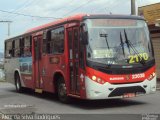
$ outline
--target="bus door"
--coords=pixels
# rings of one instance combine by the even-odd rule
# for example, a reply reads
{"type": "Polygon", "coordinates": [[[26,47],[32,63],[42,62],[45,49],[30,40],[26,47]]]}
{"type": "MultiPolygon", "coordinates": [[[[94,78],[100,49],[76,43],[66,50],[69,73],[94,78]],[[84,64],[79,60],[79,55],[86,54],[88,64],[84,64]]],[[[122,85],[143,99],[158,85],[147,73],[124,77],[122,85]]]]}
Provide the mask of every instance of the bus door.
{"type": "Polygon", "coordinates": [[[33,76],[34,74],[35,87],[37,90],[40,89],[44,88],[43,87],[43,82],[41,72],[42,67],[41,64],[42,66],[41,61],[41,57],[42,51],[41,53],[42,49],[41,51],[42,36],[36,36],[33,38],[33,42],[34,48],[33,46],[34,50],[34,58],[33,56],[34,61],[33,66],[34,64],[34,72],[33,76]]]}
{"type": "Polygon", "coordinates": [[[71,27],[73,28],[69,28],[67,29],[68,41],[68,46],[69,50],[68,48],[69,52],[68,50],[69,56],[69,76],[70,84],[69,82],[70,86],[70,93],[73,94],[79,95],[80,93],[80,86],[79,71],[79,27],[71,27]]]}

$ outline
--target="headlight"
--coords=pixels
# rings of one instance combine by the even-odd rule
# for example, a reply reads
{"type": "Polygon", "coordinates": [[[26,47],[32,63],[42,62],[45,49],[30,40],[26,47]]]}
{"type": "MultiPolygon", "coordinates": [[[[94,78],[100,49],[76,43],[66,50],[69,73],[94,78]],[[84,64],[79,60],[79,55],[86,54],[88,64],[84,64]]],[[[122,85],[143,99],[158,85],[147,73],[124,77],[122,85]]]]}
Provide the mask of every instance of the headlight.
{"type": "Polygon", "coordinates": [[[100,78],[96,77],[97,76],[92,76],[92,80],[98,83],[103,84],[106,82],[100,78]]]}

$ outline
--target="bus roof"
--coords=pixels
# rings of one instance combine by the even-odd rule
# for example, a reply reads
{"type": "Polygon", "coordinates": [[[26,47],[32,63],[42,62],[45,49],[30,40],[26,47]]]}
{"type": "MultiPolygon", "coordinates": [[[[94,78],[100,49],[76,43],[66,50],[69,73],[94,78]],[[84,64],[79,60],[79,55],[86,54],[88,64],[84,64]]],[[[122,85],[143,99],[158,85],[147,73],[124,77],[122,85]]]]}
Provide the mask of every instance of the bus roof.
{"type": "Polygon", "coordinates": [[[41,29],[47,28],[51,26],[57,25],[63,23],[75,20],[76,21],[77,20],[78,21],[82,20],[83,17],[87,15],[85,14],[80,14],[76,15],[65,18],[54,21],[50,23],[45,24],[34,28],[32,28],[26,31],[26,33],[30,33],[41,29]]]}
{"type": "Polygon", "coordinates": [[[32,28],[28,30],[24,33],[18,36],[9,38],[7,40],[14,38],[21,37],[21,36],[36,32],[41,30],[46,29],[52,26],[56,26],[57,25],[66,23],[72,21],[79,21],[87,19],[94,19],[98,18],[102,19],[102,18],[106,19],[104,18],[109,19],[134,19],[143,20],[145,19],[139,16],[127,15],[115,15],[99,14],[93,14],[95,15],[89,14],[78,14],[76,15],[75,15],[68,17],[58,20],[52,22],[36,27],[32,28]]]}
{"type": "Polygon", "coordinates": [[[57,25],[63,23],[71,21],[79,21],[83,19],[83,20],[86,19],[94,19],[99,18],[118,19],[139,19],[144,20],[143,18],[139,16],[125,15],[106,15],[102,14],[94,15],[81,14],[77,14],[79,15],[76,15],[65,18],[55,21],[54,21],[50,23],[46,24],[30,29],[27,31],[25,32],[28,33],[29,33],[39,30],[50,27],[51,26],[57,25]]]}

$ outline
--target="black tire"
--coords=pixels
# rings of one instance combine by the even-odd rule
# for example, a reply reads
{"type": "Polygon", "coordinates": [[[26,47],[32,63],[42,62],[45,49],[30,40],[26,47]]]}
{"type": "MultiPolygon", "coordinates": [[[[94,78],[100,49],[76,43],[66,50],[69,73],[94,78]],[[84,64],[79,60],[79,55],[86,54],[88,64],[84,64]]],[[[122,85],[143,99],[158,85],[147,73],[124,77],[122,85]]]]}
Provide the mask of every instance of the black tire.
{"type": "Polygon", "coordinates": [[[20,78],[18,74],[16,74],[15,77],[15,83],[16,91],[20,93],[23,92],[23,89],[21,85],[20,78]]]}
{"type": "Polygon", "coordinates": [[[63,78],[60,78],[58,81],[57,91],[59,100],[64,103],[69,103],[70,102],[70,98],[67,94],[66,87],[66,85],[63,78]]]}

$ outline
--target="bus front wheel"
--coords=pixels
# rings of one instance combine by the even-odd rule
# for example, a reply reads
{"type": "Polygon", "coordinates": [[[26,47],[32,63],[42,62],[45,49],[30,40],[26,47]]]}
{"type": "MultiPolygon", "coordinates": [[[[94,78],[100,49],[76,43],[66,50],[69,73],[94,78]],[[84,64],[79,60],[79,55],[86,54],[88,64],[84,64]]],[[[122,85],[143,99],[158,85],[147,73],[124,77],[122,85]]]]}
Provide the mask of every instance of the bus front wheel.
{"type": "Polygon", "coordinates": [[[70,99],[68,95],[67,97],[67,94],[66,85],[63,78],[60,78],[58,81],[58,97],[61,102],[65,103],[69,103],[70,99]]]}

